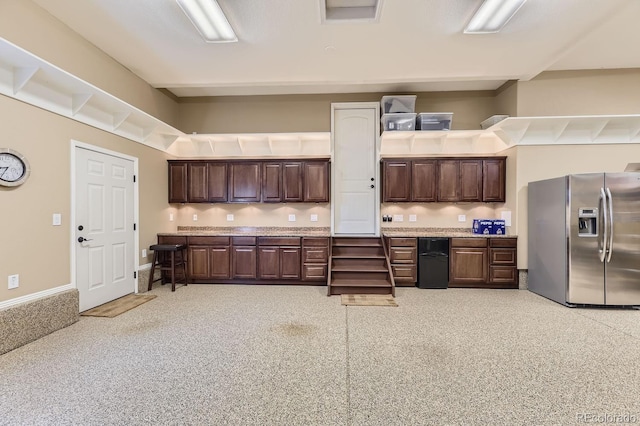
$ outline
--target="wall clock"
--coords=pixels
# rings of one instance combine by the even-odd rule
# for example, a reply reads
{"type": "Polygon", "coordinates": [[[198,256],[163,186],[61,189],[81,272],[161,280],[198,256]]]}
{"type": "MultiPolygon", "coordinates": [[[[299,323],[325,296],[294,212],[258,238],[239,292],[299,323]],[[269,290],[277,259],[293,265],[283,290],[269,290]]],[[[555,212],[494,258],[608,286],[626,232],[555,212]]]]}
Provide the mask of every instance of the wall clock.
{"type": "Polygon", "coordinates": [[[8,148],[0,148],[0,185],[12,187],[21,185],[29,177],[30,171],[30,167],[26,158],[16,151],[8,148]]]}

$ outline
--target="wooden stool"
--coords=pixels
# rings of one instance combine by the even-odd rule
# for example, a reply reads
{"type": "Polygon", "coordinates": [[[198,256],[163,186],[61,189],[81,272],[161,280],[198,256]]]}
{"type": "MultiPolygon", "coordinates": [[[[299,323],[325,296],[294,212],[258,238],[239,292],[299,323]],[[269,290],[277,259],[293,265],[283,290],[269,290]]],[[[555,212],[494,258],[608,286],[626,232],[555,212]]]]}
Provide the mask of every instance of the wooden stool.
{"type": "Polygon", "coordinates": [[[149,278],[148,291],[152,289],[152,283],[161,279],[163,286],[162,273],[159,279],[154,280],[154,273],[157,266],[162,271],[170,271],[171,277],[172,291],[175,291],[176,279],[176,267],[181,266],[183,270],[184,284],[186,287],[188,280],[188,275],[186,265],[186,250],[187,246],[184,244],[156,244],[149,247],[154,253],[151,270],[149,278]],[[179,257],[175,255],[179,253],[179,257]]]}

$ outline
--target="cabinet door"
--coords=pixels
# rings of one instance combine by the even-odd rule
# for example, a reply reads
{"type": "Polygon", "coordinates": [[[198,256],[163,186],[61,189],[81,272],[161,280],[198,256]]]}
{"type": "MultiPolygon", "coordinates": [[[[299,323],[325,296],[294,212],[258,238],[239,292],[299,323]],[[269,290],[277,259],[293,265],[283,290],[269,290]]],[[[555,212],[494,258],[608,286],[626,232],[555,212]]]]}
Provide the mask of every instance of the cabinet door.
{"type": "Polygon", "coordinates": [[[406,202],[410,201],[411,195],[411,161],[383,161],[383,202],[406,202]]]}
{"type": "Polygon", "coordinates": [[[433,202],[437,200],[436,195],[436,181],[437,175],[436,160],[413,160],[411,167],[411,200],[415,202],[433,202]]]}
{"type": "Polygon", "coordinates": [[[283,201],[282,180],[282,163],[264,163],[262,173],[262,202],[279,202],[283,201]]]}
{"type": "Polygon", "coordinates": [[[450,253],[449,278],[450,284],[485,284],[488,277],[488,271],[487,248],[452,248],[450,253]]]}
{"type": "Polygon", "coordinates": [[[209,247],[205,246],[190,246],[188,250],[188,256],[189,260],[188,265],[190,278],[195,279],[205,279],[209,278],[209,247]]]}
{"type": "Polygon", "coordinates": [[[300,247],[280,247],[280,277],[284,279],[300,279],[301,273],[301,254],[300,247]]]}
{"type": "Polygon", "coordinates": [[[437,168],[438,172],[437,199],[439,201],[444,201],[455,202],[460,200],[460,187],[459,183],[460,175],[460,160],[438,160],[437,168]]]}
{"type": "Polygon", "coordinates": [[[292,163],[283,163],[282,183],[283,189],[283,194],[282,201],[287,202],[303,202],[303,166],[301,162],[294,162],[292,163]]]}
{"type": "Polygon", "coordinates": [[[261,164],[257,162],[240,162],[238,163],[229,163],[229,202],[261,202],[261,164]]]}
{"type": "Polygon", "coordinates": [[[188,193],[188,202],[192,203],[207,202],[208,200],[208,168],[206,163],[196,162],[198,163],[188,163],[188,173],[187,171],[188,183],[187,189],[188,193]]]}
{"type": "Polygon", "coordinates": [[[479,202],[482,201],[482,160],[460,160],[460,201],[475,201],[479,202]]]}
{"type": "Polygon", "coordinates": [[[329,202],[330,194],[330,186],[329,161],[306,161],[303,165],[304,169],[303,174],[303,200],[306,202],[329,202]]]}
{"type": "Polygon", "coordinates": [[[168,162],[168,180],[169,184],[168,193],[168,203],[185,203],[188,201],[187,196],[187,163],[183,162],[168,162]]]}
{"type": "Polygon", "coordinates": [[[489,159],[487,160],[483,160],[483,188],[482,192],[483,196],[483,201],[488,202],[505,202],[505,159],[489,159]]]}
{"type": "Polygon", "coordinates": [[[268,247],[259,247],[258,252],[258,263],[259,267],[258,278],[263,279],[275,279],[279,278],[279,268],[280,260],[278,247],[266,246],[268,247]]]}
{"type": "Polygon", "coordinates": [[[230,263],[230,246],[221,246],[219,247],[211,247],[209,253],[210,262],[209,265],[209,277],[217,279],[227,279],[231,278],[230,263]]]}
{"type": "Polygon", "coordinates": [[[228,196],[227,174],[228,172],[226,163],[208,163],[208,202],[227,202],[228,196]]]}
{"type": "Polygon", "coordinates": [[[234,246],[232,255],[233,273],[233,278],[248,279],[256,279],[256,246],[234,246]]]}

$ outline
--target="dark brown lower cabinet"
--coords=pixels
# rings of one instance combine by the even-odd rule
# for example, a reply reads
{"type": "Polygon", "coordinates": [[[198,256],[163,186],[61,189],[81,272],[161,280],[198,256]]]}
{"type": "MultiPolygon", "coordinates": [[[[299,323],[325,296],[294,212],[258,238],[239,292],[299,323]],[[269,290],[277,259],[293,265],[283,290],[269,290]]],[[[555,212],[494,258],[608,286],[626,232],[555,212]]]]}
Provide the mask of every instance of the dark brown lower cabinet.
{"type": "Polygon", "coordinates": [[[327,283],[328,263],[329,239],[325,237],[304,237],[302,240],[302,279],[305,281],[314,281],[327,283]]]}
{"type": "Polygon", "coordinates": [[[238,246],[234,245],[232,249],[232,279],[255,279],[257,276],[257,253],[256,246],[238,246]]]}
{"type": "Polygon", "coordinates": [[[451,238],[450,243],[449,274],[449,287],[518,288],[517,254],[517,238],[451,238]]]}
{"type": "Polygon", "coordinates": [[[395,283],[397,287],[407,286],[414,287],[417,280],[417,238],[388,237],[386,242],[389,252],[389,258],[395,283]]]}
{"type": "Polygon", "coordinates": [[[299,280],[301,276],[301,237],[259,237],[258,240],[258,279],[284,279],[299,280]]]}
{"type": "Polygon", "coordinates": [[[231,278],[231,269],[230,258],[231,250],[229,237],[221,237],[217,236],[209,237],[195,237],[188,237],[188,262],[190,278],[193,280],[223,280],[231,278]]]}

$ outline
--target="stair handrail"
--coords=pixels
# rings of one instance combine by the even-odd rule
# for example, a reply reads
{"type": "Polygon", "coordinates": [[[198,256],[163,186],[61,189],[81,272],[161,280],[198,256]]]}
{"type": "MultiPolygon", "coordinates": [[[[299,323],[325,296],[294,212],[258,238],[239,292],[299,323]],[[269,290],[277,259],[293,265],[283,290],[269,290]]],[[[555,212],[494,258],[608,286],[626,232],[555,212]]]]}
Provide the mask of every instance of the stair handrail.
{"type": "Polygon", "coordinates": [[[385,261],[390,279],[392,291],[392,296],[395,297],[395,282],[392,269],[387,246],[385,240],[384,236],[379,237],[381,238],[383,249],[385,257],[385,261]]]}

